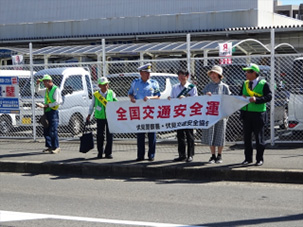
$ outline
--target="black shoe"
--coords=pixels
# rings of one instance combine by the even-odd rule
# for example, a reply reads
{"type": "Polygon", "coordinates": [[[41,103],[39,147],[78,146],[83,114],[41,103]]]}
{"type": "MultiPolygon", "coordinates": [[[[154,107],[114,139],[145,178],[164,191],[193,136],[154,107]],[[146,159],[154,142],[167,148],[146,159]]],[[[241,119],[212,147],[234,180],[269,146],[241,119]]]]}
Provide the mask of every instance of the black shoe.
{"type": "Polygon", "coordinates": [[[214,164],[216,161],[216,157],[215,156],[211,156],[211,158],[210,158],[208,163],[210,164],[214,164]]]}
{"type": "Polygon", "coordinates": [[[253,162],[251,161],[244,160],[241,164],[243,165],[247,165],[253,162]]]}
{"type": "Polygon", "coordinates": [[[154,161],[154,157],[150,157],[149,156],[148,161],[154,161]]]}
{"type": "Polygon", "coordinates": [[[223,162],[222,157],[221,156],[217,156],[216,161],[215,159],[215,163],[219,164],[223,162]]]}
{"type": "Polygon", "coordinates": [[[263,165],[263,161],[257,161],[255,165],[256,166],[262,166],[263,165]]]}
{"type": "Polygon", "coordinates": [[[103,159],[102,154],[98,154],[97,159],[102,159],[102,157],[103,159]]]}
{"type": "Polygon", "coordinates": [[[108,159],[113,159],[113,157],[110,153],[110,155],[106,155],[105,158],[108,159]]]}
{"type": "Polygon", "coordinates": [[[192,162],[193,161],[193,157],[191,156],[189,156],[186,161],[187,162],[192,162]]]}
{"type": "Polygon", "coordinates": [[[186,157],[177,157],[179,158],[176,158],[172,161],[178,162],[187,160],[186,159],[186,157]]]}
{"type": "Polygon", "coordinates": [[[136,161],[143,161],[145,159],[143,158],[137,158],[136,161]]]}
{"type": "Polygon", "coordinates": [[[148,157],[148,161],[154,161],[155,154],[149,154],[148,157]]]}

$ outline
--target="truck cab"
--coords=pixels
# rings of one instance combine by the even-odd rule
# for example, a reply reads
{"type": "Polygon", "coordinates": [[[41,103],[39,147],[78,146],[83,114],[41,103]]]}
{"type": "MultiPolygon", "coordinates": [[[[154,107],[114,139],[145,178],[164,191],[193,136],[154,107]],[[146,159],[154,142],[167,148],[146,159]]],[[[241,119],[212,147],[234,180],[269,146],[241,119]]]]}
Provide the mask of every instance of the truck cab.
{"type": "MultiPolygon", "coordinates": [[[[57,68],[45,69],[37,72],[34,76],[34,84],[36,80],[42,78],[46,73],[52,77],[53,82],[61,91],[63,102],[58,109],[59,113],[59,127],[64,129],[64,132],[70,133],[73,135],[77,135],[82,131],[93,95],[93,91],[90,73],[87,69],[80,67],[71,67],[67,68],[57,68]]],[[[27,126],[32,125],[32,97],[22,98],[22,106],[20,112],[22,125],[27,126]]],[[[43,111],[41,108],[35,107],[36,122],[43,115],[43,111]]],[[[40,102],[44,103],[44,97],[35,94],[34,99],[35,103],[40,102]]],[[[30,82],[23,91],[28,91],[28,87],[31,88],[30,82]]],[[[41,88],[44,88],[43,83],[40,83],[41,88]]]]}
{"type": "MultiPolygon", "coordinates": [[[[0,134],[2,135],[6,135],[16,127],[20,125],[20,116],[19,114],[11,113],[0,113],[0,134]]],[[[27,70],[0,70],[0,77],[18,77],[19,89],[19,94],[25,85],[25,84],[30,83],[31,77],[31,72],[27,70]]],[[[19,95],[19,102],[21,102],[22,96],[19,95]]]]}
{"type": "Polygon", "coordinates": [[[302,131],[303,129],[303,110],[302,112],[303,106],[303,57],[299,57],[299,58],[294,59],[292,72],[287,79],[286,84],[287,87],[290,93],[289,104],[288,103],[289,117],[289,128],[287,129],[294,131],[302,131]]]}

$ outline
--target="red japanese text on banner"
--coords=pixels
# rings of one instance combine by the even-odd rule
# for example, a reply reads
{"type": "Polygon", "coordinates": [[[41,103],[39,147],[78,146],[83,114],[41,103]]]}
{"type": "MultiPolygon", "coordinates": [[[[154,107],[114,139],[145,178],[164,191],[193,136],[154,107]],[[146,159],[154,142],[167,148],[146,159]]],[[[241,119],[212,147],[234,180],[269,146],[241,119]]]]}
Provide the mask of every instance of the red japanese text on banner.
{"type": "Polygon", "coordinates": [[[106,113],[110,131],[112,133],[132,133],[151,132],[168,131],[187,128],[209,128],[221,119],[230,115],[248,103],[248,99],[240,96],[213,95],[211,96],[204,96],[190,97],[182,99],[176,99],[168,100],[164,99],[143,101],[144,100],[138,100],[134,103],[127,101],[110,102],[107,104],[106,113]]]}

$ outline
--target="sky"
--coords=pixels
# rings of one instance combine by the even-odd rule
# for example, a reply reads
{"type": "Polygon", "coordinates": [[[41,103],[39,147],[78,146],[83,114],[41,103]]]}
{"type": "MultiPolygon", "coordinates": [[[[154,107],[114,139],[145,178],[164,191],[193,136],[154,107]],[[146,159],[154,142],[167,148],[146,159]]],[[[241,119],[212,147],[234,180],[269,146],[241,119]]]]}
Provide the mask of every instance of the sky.
{"type": "Polygon", "coordinates": [[[280,0],[282,3],[282,5],[298,5],[303,4],[303,0],[280,0]]]}

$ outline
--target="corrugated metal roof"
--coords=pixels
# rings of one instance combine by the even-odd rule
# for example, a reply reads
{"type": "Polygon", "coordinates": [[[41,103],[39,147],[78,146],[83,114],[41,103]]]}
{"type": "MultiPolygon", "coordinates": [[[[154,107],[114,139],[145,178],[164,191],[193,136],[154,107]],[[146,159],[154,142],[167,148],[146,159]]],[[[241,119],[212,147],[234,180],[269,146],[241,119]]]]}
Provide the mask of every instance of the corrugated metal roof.
{"type": "Polygon", "coordinates": [[[278,44],[275,48],[275,52],[278,54],[285,54],[298,53],[298,52],[291,44],[287,43],[280,43],[282,44],[278,44]]]}
{"type": "MultiPolygon", "coordinates": [[[[145,53],[168,53],[187,52],[187,42],[162,42],[160,43],[149,43],[127,44],[114,44],[106,45],[105,50],[107,55],[127,54],[130,53],[134,54],[135,53],[139,54],[140,52],[145,53]]],[[[190,51],[193,53],[198,52],[202,52],[206,50],[211,53],[218,52],[219,50],[219,43],[231,42],[234,49],[234,54],[246,54],[244,55],[253,54],[265,54],[270,52],[269,45],[263,45],[260,41],[253,39],[247,39],[243,40],[228,40],[206,41],[192,41],[190,44],[190,51]]],[[[102,45],[84,45],[82,46],[51,46],[33,50],[33,55],[52,56],[50,55],[63,56],[74,56],[97,55],[102,55],[102,45]]],[[[276,53],[298,53],[293,46],[287,43],[283,43],[278,45],[277,45],[275,49],[276,53]]],[[[26,55],[29,55],[29,49],[23,48],[0,48],[1,49],[10,50],[13,52],[26,55]]]]}
{"type": "Polygon", "coordinates": [[[0,47],[0,51],[2,50],[6,50],[12,52],[10,53],[23,54],[29,54],[29,49],[27,48],[22,48],[6,47],[0,47]]]}
{"type": "MultiPolygon", "coordinates": [[[[143,43],[135,44],[123,44],[107,45],[105,50],[108,55],[114,54],[131,53],[138,53],[143,52],[143,53],[184,52],[187,50],[187,42],[163,42],[161,43],[157,43],[141,44],[143,43]]],[[[207,41],[191,41],[190,48],[191,52],[197,52],[206,50],[210,51],[217,52],[219,47],[219,43],[232,42],[237,52],[247,53],[254,54],[261,54],[270,52],[270,50],[263,44],[257,40],[251,39],[245,40],[229,40],[207,41]]],[[[102,54],[102,45],[98,46],[57,46],[47,47],[33,51],[33,55],[38,55],[98,55],[102,54]]]]}

